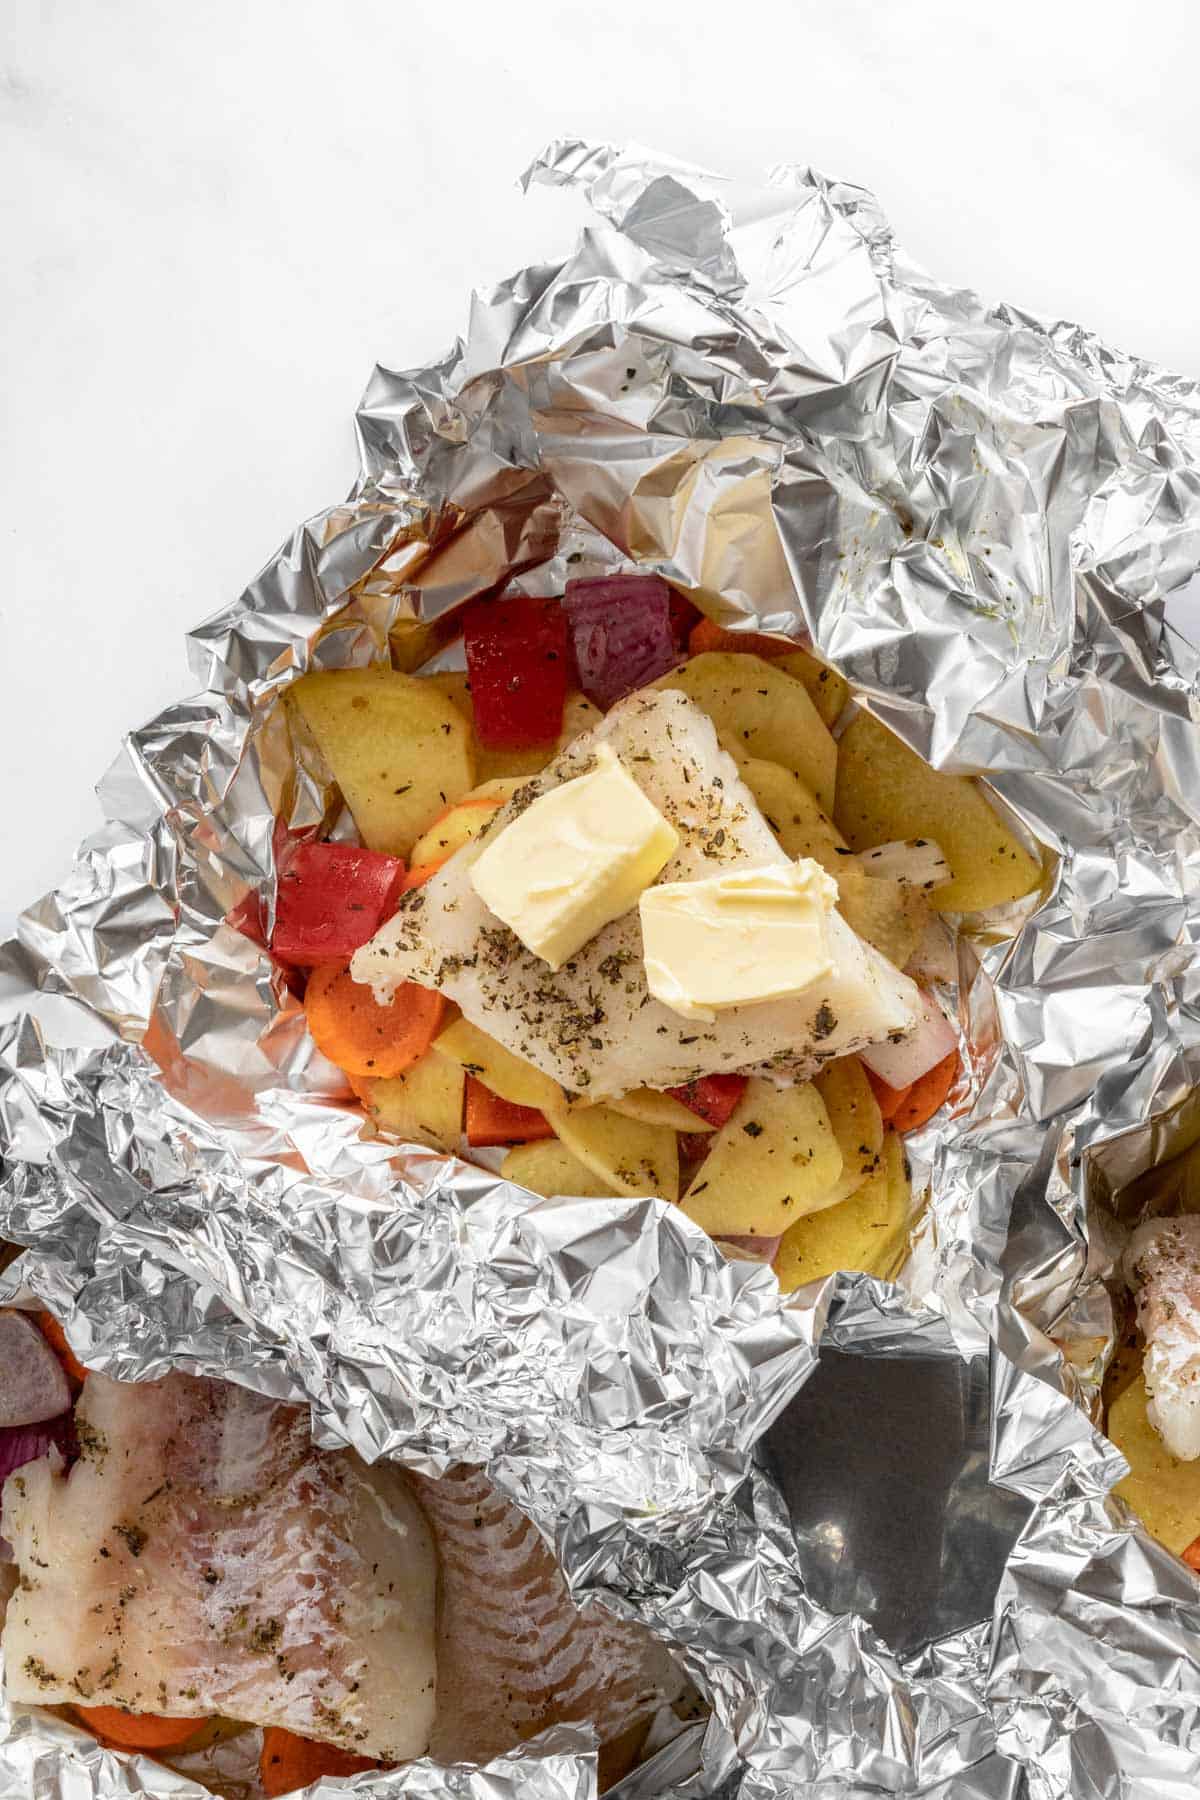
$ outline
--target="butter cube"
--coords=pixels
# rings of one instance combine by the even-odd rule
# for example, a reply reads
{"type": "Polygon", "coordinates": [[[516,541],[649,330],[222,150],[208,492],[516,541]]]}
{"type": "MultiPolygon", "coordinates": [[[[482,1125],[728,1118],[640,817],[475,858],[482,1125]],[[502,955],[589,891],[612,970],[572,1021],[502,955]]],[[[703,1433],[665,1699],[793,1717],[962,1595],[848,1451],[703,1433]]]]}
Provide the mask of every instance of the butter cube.
{"type": "Polygon", "coordinates": [[[487,844],[470,869],[470,879],[483,904],[515,933],[526,948],[556,970],[605,925],[632,908],[678,847],[679,837],[620,763],[609,745],[596,748],[594,769],[541,795],[487,844]]]}
{"type": "Polygon", "coordinates": [[[836,884],[813,859],[804,858],[792,863],[729,870],[698,881],[661,884],[642,893],[640,908],[646,976],[651,995],[686,1018],[710,1022],[720,1010],[799,995],[835,967],[830,920],[838,892],[836,884]]]}

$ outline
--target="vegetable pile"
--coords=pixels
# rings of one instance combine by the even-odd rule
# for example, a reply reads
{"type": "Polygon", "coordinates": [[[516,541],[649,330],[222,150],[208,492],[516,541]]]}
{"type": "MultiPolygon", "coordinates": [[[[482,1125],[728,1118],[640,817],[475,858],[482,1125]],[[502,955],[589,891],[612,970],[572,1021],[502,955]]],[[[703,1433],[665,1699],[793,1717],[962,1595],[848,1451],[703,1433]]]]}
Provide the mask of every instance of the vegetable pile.
{"type": "Polygon", "coordinates": [[[407,674],[385,668],[314,673],[295,683],[286,703],[292,727],[315,739],[341,789],[364,844],[307,842],[282,849],[270,951],[303,995],[308,1024],[319,1050],[345,1073],[374,1131],[397,1140],[499,1159],[500,1173],[539,1195],[653,1194],[680,1204],[732,1253],[772,1260],[785,1288],[844,1267],[892,1275],[905,1257],[914,1206],[900,1139],[953,1103],[963,1070],[957,1033],[927,990],[918,1029],[826,1064],[809,1080],[776,1084],[768,1071],[745,1069],[587,1103],[425,985],[403,982],[385,1003],[348,969],[351,958],[399,908],[421,903],[419,890],[528,804],[526,783],[628,696],[650,687],[679,689],[711,720],[773,835],[789,858],[812,857],[838,884],[838,910],[856,934],[923,985],[935,978],[949,940],[942,917],[1007,904],[1036,887],[1041,869],[972,780],[937,773],[851,701],[845,681],[803,647],[760,633],[731,632],[704,618],[660,577],[630,574],[569,581],[563,601],[522,596],[472,604],[462,619],[466,673],[407,674]]]}

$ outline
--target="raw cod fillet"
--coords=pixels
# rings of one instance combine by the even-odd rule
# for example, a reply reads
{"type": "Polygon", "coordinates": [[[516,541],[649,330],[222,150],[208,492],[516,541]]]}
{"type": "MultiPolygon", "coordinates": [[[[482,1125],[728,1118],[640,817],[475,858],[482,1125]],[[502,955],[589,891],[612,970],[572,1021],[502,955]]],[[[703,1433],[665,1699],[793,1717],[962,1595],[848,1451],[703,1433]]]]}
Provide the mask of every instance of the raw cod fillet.
{"type": "Polygon", "coordinates": [[[1143,1369],[1149,1400],[1146,1414],[1172,1454],[1183,1461],[1200,1457],[1200,1215],[1185,1215],[1180,1217],[1149,1220],[1135,1231],[1124,1256],[1125,1273],[1136,1294],[1138,1322],[1146,1340],[1143,1369]]]}
{"type": "Polygon", "coordinates": [[[529,1520],[477,1470],[459,1469],[439,1481],[413,1475],[413,1485],[438,1538],[442,1579],[438,1633],[438,1711],[430,1751],[439,1761],[484,1761],[556,1722],[593,1721],[601,1743],[618,1749],[618,1740],[643,1728],[651,1714],[681,1693],[682,1679],[668,1651],[644,1629],[597,1611],[583,1611],[574,1603],[554,1556],[529,1520]]]}
{"type": "Polygon", "coordinates": [[[279,1726],[391,1763],[429,1752],[440,1760],[485,1760],[558,1721],[593,1721],[610,1763],[635,1749],[650,1717],[684,1690],[671,1655],[643,1628],[577,1607],[556,1562],[535,1528],[479,1471],[460,1469],[437,1481],[311,1445],[307,1414],[219,1382],[174,1375],[150,1384],[121,1384],[92,1373],[76,1411],[82,1457],[66,1475],[58,1454],[24,1466],[4,1484],[0,1529],[12,1544],[21,1580],[5,1619],[3,1640],[9,1696],[22,1703],[100,1703],[185,1717],[213,1714],[279,1726]]]}
{"type": "Polygon", "coordinates": [[[2,1533],[12,1544],[22,1580],[6,1614],[3,1641],[10,1698],[27,1703],[81,1702],[185,1717],[214,1714],[293,1730],[383,1760],[402,1760],[425,1752],[435,1716],[437,1558],[430,1529],[401,1472],[389,1464],[369,1467],[351,1453],[314,1450],[306,1414],[223,1383],[174,1374],[154,1383],[122,1384],[92,1373],[76,1410],[82,1457],[64,1476],[57,1455],[24,1466],[3,1487],[2,1533]]]}
{"type": "Polygon", "coordinates": [[[643,1086],[665,1088],[707,1074],[760,1068],[778,1078],[807,1078],[825,1061],[913,1028],[921,1012],[918,989],[834,914],[831,919],[837,970],[799,997],[730,1009],[709,1025],[686,1019],[650,997],[644,975],[640,922],[636,908],[604,928],[555,974],[488,911],[470,883],[469,870],[487,842],[536,795],[587,770],[596,742],[610,742],[628,771],[681,836],[680,848],[660,874],[663,881],[695,880],[729,868],[788,862],[706,714],[677,689],[632,695],[523,788],[478,837],[458,851],[432,879],[400,900],[400,909],[352,959],[352,974],[384,1000],[405,980],[443,990],[468,1019],[571,1091],[597,1101],[643,1086]]]}

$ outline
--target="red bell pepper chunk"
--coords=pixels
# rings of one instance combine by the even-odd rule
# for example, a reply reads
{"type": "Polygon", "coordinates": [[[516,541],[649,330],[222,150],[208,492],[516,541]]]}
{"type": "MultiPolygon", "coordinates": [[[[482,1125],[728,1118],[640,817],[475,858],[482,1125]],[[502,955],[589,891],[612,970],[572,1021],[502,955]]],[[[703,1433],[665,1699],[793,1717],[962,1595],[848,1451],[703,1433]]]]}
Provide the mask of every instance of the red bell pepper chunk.
{"type": "Polygon", "coordinates": [[[496,1095],[474,1076],[468,1075],[466,1082],[465,1123],[468,1144],[474,1147],[511,1145],[550,1138],[555,1135],[552,1127],[540,1110],[509,1102],[496,1095]]]}
{"type": "Polygon", "coordinates": [[[718,1130],[725,1124],[740,1100],[747,1084],[747,1077],[736,1074],[714,1074],[665,1090],[718,1130]]]}
{"type": "Polygon", "coordinates": [[[560,735],[570,667],[566,617],[558,600],[519,596],[505,601],[477,603],[464,616],[464,642],[476,733],[482,745],[492,748],[524,748],[554,741],[560,735]]]}
{"type": "Polygon", "coordinates": [[[308,966],[345,960],[370,939],[395,908],[405,877],[405,865],[401,859],[348,844],[314,842],[297,845],[281,864],[277,884],[275,925],[271,941],[271,953],[286,963],[308,966]]]}

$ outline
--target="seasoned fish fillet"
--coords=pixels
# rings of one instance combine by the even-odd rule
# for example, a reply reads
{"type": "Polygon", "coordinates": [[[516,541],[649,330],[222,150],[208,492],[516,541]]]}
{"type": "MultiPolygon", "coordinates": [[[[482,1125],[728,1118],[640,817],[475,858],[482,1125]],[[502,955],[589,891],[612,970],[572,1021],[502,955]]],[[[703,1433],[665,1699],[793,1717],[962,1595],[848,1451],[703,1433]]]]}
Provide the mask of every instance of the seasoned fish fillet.
{"type": "Polygon", "coordinates": [[[597,1101],[643,1086],[664,1088],[710,1073],[765,1066],[773,1075],[804,1078],[825,1061],[912,1028],[921,1011],[916,986],[833,914],[831,925],[837,968],[799,997],[729,1009],[709,1025],[686,1019],[649,996],[644,974],[640,923],[636,907],[602,930],[555,974],[488,911],[468,879],[472,864],[487,843],[538,794],[587,770],[596,743],[609,742],[639,785],[679,833],[681,846],[661,872],[663,882],[695,880],[728,868],[788,862],[708,718],[684,693],[666,690],[632,695],[517,793],[477,838],[457,852],[436,876],[401,899],[400,910],[352,960],[352,974],[384,999],[408,979],[444,991],[472,1022],[569,1089],[597,1101]]]}
{"type": "Polygon", "coordinates": [[[1186,1215],[1175,1218],[1149,1220],[1135,1231],[1125,1254],[1125,1273],[1136,1294],[1138,1322],[1147,1342],[1143,1366],[1149,1401],[1146,1414],[1174,1457],[1188,1461],[1200,1456],[1200,1215],[1186,1215]]]}
{"type": "Polygon", "coordinates": [[[383,1760],[402,1760],[425,1752],[435,1715],[437,1558],[430,1529],[402,1473],[388,1464],[369,1468],[351,1453],[314,1450],[306,1415],[235,1387],[175,1374],[153,1384],[121,1384],[92,1373],[76,1410],[82,1457],[64,1476],[57,1456],[26,1465],[5,1483],[0,1530],[13,1546],[22,1582],[7,1611],[3,1640],[10,1698],[23,1702],[104,1704],[185,1717],[211,1713],[286,1728],[383,1760]]]}
{"type": "Polygon", "coordinates": [[[479,1471],[461,1469],[438,1481],[311,1446],[307,1414],[224,1384],[175,1375],[153,1384],[120,1384],[93,1373],[76,1411],[82,1458],[66,1475],[58,1454],[24,1466],[4,1484],[0,1528],[12,1544],[21,1579],[2,1633],[9,1694],[21,1702],[105,1704],[184,1717],[212,1714],[290,1729],[389,1763],[429,1752],[441,1761],[486,1760],[556,1722],[593,1721],[612,1778],[658,1708],[681,1695],[684,1680],[668,1652],[641,1627],[580,1610],[536,1528],[479,1471]]]}
{"type": "Polygon", "coordinates": [[[484,1761],[556,1722],[593,1721],[602,1745],[624,1737],[682,1691],[682,1679],[667,1650],[641,1627],[576,1607],[554,1557],[535,1528],[479,1471],[460,1469],[437,1481],[413,1475],[413,1485],[435,1530],[440,1553],[442,1581],[438,1630],[438,1711],[430,1751],[440,1761],[484,1761]]]}

